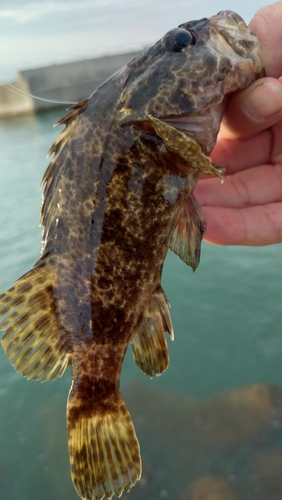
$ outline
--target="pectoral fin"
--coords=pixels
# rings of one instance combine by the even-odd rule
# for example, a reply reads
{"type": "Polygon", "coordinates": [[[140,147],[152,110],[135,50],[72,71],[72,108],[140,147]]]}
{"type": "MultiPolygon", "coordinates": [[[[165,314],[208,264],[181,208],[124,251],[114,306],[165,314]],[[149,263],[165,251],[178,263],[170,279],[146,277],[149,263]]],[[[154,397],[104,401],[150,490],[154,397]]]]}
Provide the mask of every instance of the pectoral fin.
{"type": "Polygon", "coordinates": [[[212,162],[210,158],[204,154],[201,147],[194,139],[190,138],[187,134],[149,114],[148,117],[152,124],[156,133],[162,140],[166,148],[170,151],[176,154],[191,167],[198,170],[200,173],[210,175],[219,176],[223,182],[225,178],[225,169],[216,163],[212,162]]]}
{"type": "Polygon", "coordinates": [[[176,254],[188,265],[192,267],[194,272],[200,262],[200,255],[201,243],[206,227],[206,222],[201,209],[194,196],[192,194],[184,203],[181,208],[175,225],[170,235],[169,242],[168,244],[171,250],[176,254]]]}
{"type": "Polygon", "coordinates": [[[165,332],[167,331],[173,340],[174,337],[168,302],[163,291],[160,286],[152,297],[146,309],[141,323],[132,341],[133,357],[138,367],[146,374],[152,377],[157,374],[161,374],[169,366],[169,358],[168,349],[165,332]]]}
{"type": "Polygon", "coordinates": [[[51,265],[42,266],[34,268],[23,276],[8,290],[0,296],[0,329],[5,331],[2,341],[3,348],[9,360],[16,370],[29,379],[37,379],[43,381],[50,380],[62,376],[68,364],[69,355],[66,349],[66,340],[63,332],[58,327],[52,288],[54,275],[51,265]]]}

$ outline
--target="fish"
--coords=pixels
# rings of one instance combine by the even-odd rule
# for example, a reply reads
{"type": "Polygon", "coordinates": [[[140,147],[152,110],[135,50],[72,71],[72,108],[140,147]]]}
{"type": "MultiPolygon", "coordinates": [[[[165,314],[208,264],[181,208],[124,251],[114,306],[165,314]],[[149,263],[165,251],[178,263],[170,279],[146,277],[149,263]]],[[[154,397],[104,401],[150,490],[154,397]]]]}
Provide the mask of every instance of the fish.
{"type": "Polygon", "coordinates": [[[184,23],[168,32],[153,46],[139,55],[99,87],[90,98],[75,105],[59,123],[66,126],[48,153],[53,156],[42,180],[43,200],[41,213],[42,237],[42,253],[34,267],[16,281],[13,286],[0,295],[0,328],[4,331],[2,345],[11,364],[26,378],[47,381],[61,377],[69,364],[72,370],[72,381],[67,404],[68,443],[72,481],[79,496],[85,500],[109,499],[131,489],[141,477],[140,447],[131,418],[121,394],[119,380],[124,357],[130,344],[136,365],[150,377],[160,374],[170,365],[166,333],[173,339],[174,335],[168,300],[161,286],[162,267],[169,248],[195,271],[199,263],[201,242],[207,223],[192,192],[202,174],[214,175],[224,180],[224,168],[211,160],[209,156],[215,144],[228,94],[247,86],[262,75],[263,69],[257,36],[251,33],[242,18],[232,11],[223,11],[214,16],[184,23]]]}

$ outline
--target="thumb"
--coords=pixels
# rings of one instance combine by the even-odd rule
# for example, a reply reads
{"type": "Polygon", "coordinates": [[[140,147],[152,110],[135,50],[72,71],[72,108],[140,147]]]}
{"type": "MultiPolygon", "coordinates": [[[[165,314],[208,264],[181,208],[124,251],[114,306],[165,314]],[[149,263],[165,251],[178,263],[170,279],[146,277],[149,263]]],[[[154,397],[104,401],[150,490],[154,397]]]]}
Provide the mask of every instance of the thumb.
{"type": "Polygon", "coordinates": [[[236,138],[246,138],[256,134],[265,129],[269,128],[282,118],[282,77],[278,80],[270,77],[266,77],[255,82],[244,90],[234,93],[229,97],[220,132],[220,136],[227,139],[236,138]]]}

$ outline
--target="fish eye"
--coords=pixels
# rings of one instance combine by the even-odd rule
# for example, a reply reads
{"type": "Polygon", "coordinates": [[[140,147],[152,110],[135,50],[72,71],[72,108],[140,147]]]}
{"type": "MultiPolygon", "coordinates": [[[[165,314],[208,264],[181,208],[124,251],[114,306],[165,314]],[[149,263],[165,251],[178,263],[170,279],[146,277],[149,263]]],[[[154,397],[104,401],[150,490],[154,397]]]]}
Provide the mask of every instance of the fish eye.
{"type": "Polygon", "coordinates": [[[196,44],[197,40],[197,38],[194,32],[183,29],[178,29],[174,37],[174,45],[172,49],[172,50],[176,51],[180,51],[189,46],[192,46],[196,44]]]}

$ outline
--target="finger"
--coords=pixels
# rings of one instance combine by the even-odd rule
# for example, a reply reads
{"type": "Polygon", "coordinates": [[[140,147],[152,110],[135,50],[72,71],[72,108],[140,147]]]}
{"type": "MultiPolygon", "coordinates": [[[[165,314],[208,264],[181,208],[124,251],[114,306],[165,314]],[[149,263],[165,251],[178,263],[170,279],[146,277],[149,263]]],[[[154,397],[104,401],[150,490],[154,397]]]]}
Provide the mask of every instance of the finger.
{"type": "Polygon", "coordinates": [[[282,202],[268,205],[252,207],[241,209],[230,208],[222,209],[219,207],[204,207],[203,212],[207,222],[207,229],[204,240],[210,243],[221,245],[232,245],[259,246],[272,244],[282,242],[282,202]]]}
{"type": "Polygon", "coordinates": [[[220,133],[221,137],[230,139],[242,137],[246,138],[256,134],[270,127],[282,119],[282,81],[267,77],[269,78],[263,78],[254,83],[247,88],[230,96],[223,119],[222,126],[220,133]]]}
{"type": "Polygon", "coordinates": [[[259,10],[249,24],[250,29],[258,36],[261,46],[261,53],[267,76],[277,78],[282,75],[282,32],[281,28],[282,12],[282,2],[281,1],[265,6],[259,10]]]}
{"type": "Polygon", "coordinates": [[[264,165],[248,170],[239,173],[228,177],[223,185],[218,182],[218,179],[210,179],[200,180],[194,192],[195,196],[201,207],[210,206],[237,208],[241,208],[274,203],[282,201],[282,165],[278,164],[274,165],[264,165]]]}
{"type": "Polygon", "coordinates": [[[274,163],[278,163],[282,164],[282,139],[281,141],[282,135],[282,120],[281,120],[275,124],[272,128],[271,134],[272,136],[272,148],[270,160],[274,163]]]}
{"type": "Polygon", "coordinates": [[[256,135],[247,139],[237,139],[231,140],[223,138],[220,134],[216,145],[211,154],[212,160],[226,168],[227,174],[233,174],[239,171],[254,167],[258,165],[270,163],[272,143],[272,133],[268,129],[256,135]]]}

